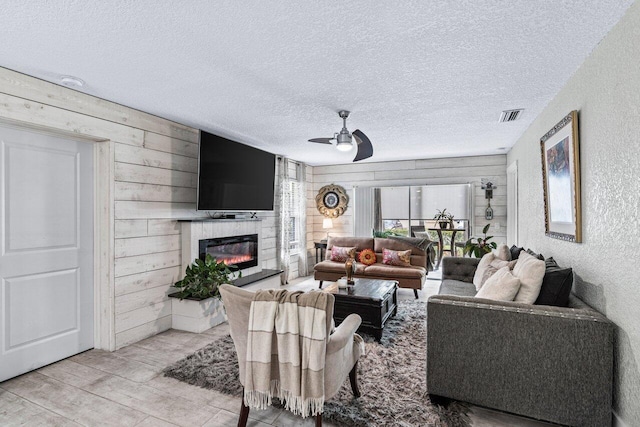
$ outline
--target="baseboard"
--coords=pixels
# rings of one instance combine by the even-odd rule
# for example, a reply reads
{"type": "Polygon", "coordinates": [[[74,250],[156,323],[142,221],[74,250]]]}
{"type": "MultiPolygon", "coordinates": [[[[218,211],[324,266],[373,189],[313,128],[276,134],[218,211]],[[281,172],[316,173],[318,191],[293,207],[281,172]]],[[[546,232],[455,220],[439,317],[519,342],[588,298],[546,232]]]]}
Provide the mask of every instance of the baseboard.
{"type": "Polygon", "coordinates": [[[613,417],[613,427],[629,427],[618,415],[615,411],[612,411],[613,417]]]}

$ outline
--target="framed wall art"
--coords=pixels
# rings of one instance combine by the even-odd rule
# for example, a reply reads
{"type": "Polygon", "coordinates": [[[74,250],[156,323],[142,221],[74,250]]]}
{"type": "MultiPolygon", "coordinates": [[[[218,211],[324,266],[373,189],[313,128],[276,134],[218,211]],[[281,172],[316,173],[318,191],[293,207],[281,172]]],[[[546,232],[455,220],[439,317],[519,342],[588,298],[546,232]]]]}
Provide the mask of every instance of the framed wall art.
{"type": "Polygon", "coordinates": [[[542,163],[545,216],[545,234],[550,237],[573,242],[582,242],[581,223],[580,170],[579,153],[579,144],[577,111],[572,111],[540,139],[542,163]]]}
{"type": "Polygon", "coordinates": [[[349,199],[347,194],[344,188],[338,185],[330,184],[331,185],[326,185],[321,188],[315,198],[318,211],[327,218],[336,218],[342,215],[347,208],[349,199]]]}

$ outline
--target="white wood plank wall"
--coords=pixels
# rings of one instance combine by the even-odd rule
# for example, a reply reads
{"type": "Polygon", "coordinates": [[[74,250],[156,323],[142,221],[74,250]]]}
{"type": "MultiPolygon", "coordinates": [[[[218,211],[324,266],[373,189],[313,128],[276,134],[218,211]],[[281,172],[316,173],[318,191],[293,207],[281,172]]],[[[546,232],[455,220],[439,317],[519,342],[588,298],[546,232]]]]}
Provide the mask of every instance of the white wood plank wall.
{"type": "Polygon", "coordinates": [[[171,303],[167,295],[172,284],[181,277],[181,237],[178,222],[170,218],[196,216],[195,211],[197,175],[197,141],[186,141],[145,131],[142,146],[115,144],[115,266],[115,312],[116,347],[121,347],[171,327],[171,303]]]}
{"type": "MultiPolygon", "coordinates": [[[[170,285],[180,278],[181,249],[180,230],[174,218],[203,216],[195,211],[198,144],[198,130],[186,126],[37,79],[0,67],[0,119],[57,131],[69,132],[114,141],[114,200],[112,208],[114,213],[115,339],[118,348],[171,328],[171,306],[167,297],[170,285]]],[[[263,238],[261,262],[263,268],[276,268],[275,253],[275,217],[273,213],[261,213],[263,238]]]]}
{"type": "MultiPolygon", "coordinates": [[[[321,229],[323,216],[316,210],[315,197],[321,186],[333,183],[343,186],[348,192],[350,198],[349,207],[343,216],[333,220],[334,229],[330,230],[330,235],[339,236],[349,236],[354,234],[353,217],[354,187],[443,184],[471,183],[473,196],[474,234],[479,234],[487,222],[500,224],[500,231],[493,230],[496,242],[506,241],[506,155],[430,159],[322,166],[316,166],[312,168],[311,184],[308,190],[308,205],[307,214],[313,226],[308,229],[312,234],[308,244],[313,248],[313,242],[326,238],[326,230],[321,229]],[[494,220],[488,221],[484,219],[486,201],[481,185],[481,178],[488,178],[497,186],[491,204],[494,211],[494,220]]],[[[315,257],[310,258],[310,266],[315,262],[315,257]]]]}

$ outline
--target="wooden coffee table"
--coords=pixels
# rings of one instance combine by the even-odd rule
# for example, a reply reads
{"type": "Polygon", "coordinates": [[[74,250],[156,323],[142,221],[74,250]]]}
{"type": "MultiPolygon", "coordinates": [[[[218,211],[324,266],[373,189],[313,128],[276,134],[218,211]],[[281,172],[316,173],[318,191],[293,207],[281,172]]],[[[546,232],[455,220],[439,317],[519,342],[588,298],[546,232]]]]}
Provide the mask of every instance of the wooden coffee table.
{"type": "Polygon", "coordinates": [[[382,280],[362,278],[355,278],[355,285],[345,289],[339,288],[337,283],[330,283],[322,289],[335,295],[334,314],[334,319],[337,324],[341,323],[349,314],[355,313],[361,316],[362,324],[358,330],[373,335],[378,341],[381,339],[384,326],[388,319],[397,313],[397,282],[390,280],[382,280]]]}

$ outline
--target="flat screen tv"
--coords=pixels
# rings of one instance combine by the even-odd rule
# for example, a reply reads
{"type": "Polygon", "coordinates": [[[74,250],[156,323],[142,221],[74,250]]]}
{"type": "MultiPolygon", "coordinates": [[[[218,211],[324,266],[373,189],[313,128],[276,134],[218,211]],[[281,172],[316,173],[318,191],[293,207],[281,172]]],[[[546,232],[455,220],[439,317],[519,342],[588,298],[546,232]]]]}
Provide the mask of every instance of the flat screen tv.
{"type": "Polygon", "coordinates": [[[197,201],[197,209],[211,211],[273,211],[274,201],[275,155],[201,130],[200,136],[197,201]]]}

